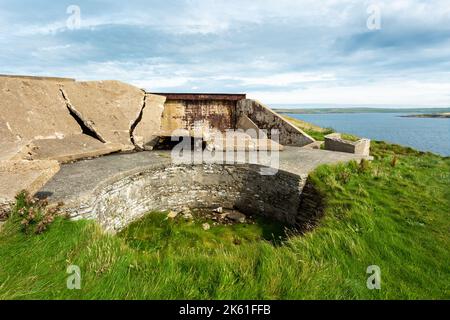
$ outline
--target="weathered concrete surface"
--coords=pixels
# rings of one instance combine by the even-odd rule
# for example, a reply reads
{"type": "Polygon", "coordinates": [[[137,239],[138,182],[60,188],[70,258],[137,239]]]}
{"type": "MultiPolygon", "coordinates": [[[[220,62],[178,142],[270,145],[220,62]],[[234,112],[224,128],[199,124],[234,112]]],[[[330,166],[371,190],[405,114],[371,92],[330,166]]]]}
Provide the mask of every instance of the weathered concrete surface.
{"type": "Polygon", "coordinates": [[[259,128],[258,127],[251,119],[244,114],[241,114],[238,118],[236,128],[237,126],[237,129],[249,130],[253,130],[258,131],[259,128]]]}
{"type": "Polygon", "coordinates": [[[96,188],[102,183],[114,177],[143,169],[148,166],[165,164],[170,163],[170,153],[166,151],[163,152],[152,151],[142,152],[124,154],[115,154],[88,160],[82,160],[77,162],[65,164],[61,166],[62,170],[39,191],[44,196],[50,196],[50,199],[57,201],[63,201],[67,203],[77,202],[77,198],[90,197],[96,188]]]}
{"type": "Polygon", "coordinates": [[[228,133],[215,132],[215,134],[211,135],[206,142],[206,148],[211,151],[213,150],[218,151],[258,151],[273,150],[279,151],[283,150],[283,146],[272,140],[265,138],[258,138],[256,130],[250,129],[253,134],[251,135],[246,132],[237,131],[233,131],[228,133]]]}
{"type": "Polygon", "coordinates": [[[28,154],[27,158],[31,160],[56,160],[61,163],[71,162],[76,160],[101,156],[120,151],[123,146],[117,143],[103,143],[96,139],[87,135],[82,134],[80,135],[76,135],[68,136],[62,139],[50,139],[34,140],[27,146],[28,154]]]}
{"type": "Polygon", "coordinates": [[[30,146],[29,142],[28,144],[23,142],[6,142],[2,141],[1,143],[0,141],[0,161],[13,160],[31,160],[29,156],[31,152],[30,146]]]}
{"type": "Polygon", "coordinates": [[[55,81],[0,77],[0,122],[2,134],[5,130],[4,125],[14,138],[14,141],[31,140],[35,139],[56,138],[62,138],[68,135],[81,134],[82,130],[73,117],[71,117],[59,89],[59,83],[55,81]]]}
{"type": "Polygon", "coordinates": [[[249,99],[242,99],[237,104],[237,112],[238,116],[244,115],[251,119],[260,129],[267,130],[270,139],[270,129],[278,129],[279,131],[280,142],[282,145],[297,146],[301,147],[309,144],[315,141],[314,139],[290,123],[282,117],[261,103],[257,101],[249,99]]]}
{"type": "Polygon", "coordinates": [[[309,150],[296,147],[285,147],[285,151],[279,153],[280,174],[273,176],[263,176],[259,174],[259,166],[244,163],[232,165],[210,163],[198,165],[177,165],[172,163],[169,151],[161,152],[157,151],[112,155],[63,165],[61,171],[39,191],[39,196],[48,197],[50,201],[64,201],[66,209],[76,218],[97,219],[108,230],[113,231],[117,230],[151,210],[171,210],[180,206],[208,206],[237,205],[243,212],[273,215],[288,222],[303,218],[297,210],[300,204],[298,197],[309,173],[321,164],[331,164],[353,160],[360,161],[363,157],[345,153],[340,153],[322,150],[309,150]]]}
{"type": "Polygon", "coordinates": [[[14,198],[20,191],[25,190],[32,194],[36,192],[49,180],[58,172],[60,167],[57,161],[32,161],[18,160],[16,161],[0,161],[0,216],[5,212],[9,210],[12,203],[14,203],[14,198]]]}
{"type": "MultiPolygon", "coordinates": [[[[60,89],[62,85],[77,86],[84,86],[69,79],[21,77],[0,77],[0,160],[14,160],[51,159],[64,162],[107,154],[122,150],[135,148],[130,144],[125,147],[121,144],[115,143],[105,144],[89,136],[82,134],[82,129],[75,118],[70,114],[67,103],[60,89]]],[[[143,102],[139,101],[134,111],[126,110],[120,113],[115,113],[105,108],[110,116],[119,118],[123,121],[127,122],[126,117],[132,120],[136,120],[143,102]]],[[[111,124],[101,108],[101,99],[108,100],[109,96],[100,96],[106,92],[98,91],[99,98],[85,107],[92,107],[92,104],[98,103],[96,110],[101,123],[111,124]]],[[[102,84],[111,88],[108,90],[117,90],[120,97],[123,85],[113,82],[102,84]]],[[[84,93],[77,92],[82,96],[86,95],[86,99],[92,99],[92,92],[97,85],[88,84],[89,89],[84,93]]],[[[118,103],[125,109],[129,107],[123,101],[114,98],[114,94],[110,99],[116,108],[118,103]]],[[[130,142],[130,131],[126,122],[126,139],[130,142]]],[[[134,87],[133,92],[139,96],[143,96],[142,91],[134,87]]],[[[129,98],[125,93],[122,99],[129,98]]],[[[74,99],[78,101],[77,94],[74,99]]]]}
{"type": "Polygon", "coordinates": [[[132,127],[136,122],[140,115],[143,107],[145,93],[141,90],[133,86],[117,81],[94,81],[90,82],[82,82],[64,83],[62,90],[69,108],[81,119],[86,126],[96,134],[98,138],[104,142],[122,144],[122,151],[133,150],[135,147],[131,140],[131,133],[132,127]]]}
{"type": "Polygon", "coordinates": [[[222,100],[166,100],[165,107],[162,116],[162,124],[161,129],[162,135],[170,136],[174,130],[181,129],[192,130],[196,127],[200,127],[216,129],[222,131],[235,128],[235,117],[236,101],[222,100]]]}
{"type": "Polygon", "coordinates": [[[324,144],[324,141],[316,141],[314,142],[309,144],[301,148],[310,149],[321,149],[323,144],[324,144]]]}
{"type": "Polygon", "coordinates": [[[325,136],[325,149],[327,150],[334,151],[351,153],[364,156],[369,156],[370,152],[370,139],[361,139],[357,141],[349,141],[341,138],[341,134],[337,133],[333,133],[325,136]]]}
{"type": "Polygon", "coordinates": [[[0,74],[0,78],[22,79],[29,80],[37,80],[54,81],[59,83],[64,82],[73,82],[76,80],[72,78],[53,77],[39,76],[15,75],[10,75],[0,74]]]}
{"type": "Polygon", "coordinates": [[[164,110],[164,105],[166,98],[162,96],[151,94],[146,94],[145,103],[145,107],[143,108],[141,116],[133,132],[133,136],[134,144],[138,147],[143,150],[152,150],[158,140],[158,135],[160,134],[161,126],[161,122],[162,114],[164,110]]]}
{"type": "Polygon", "coordinates": [[[0,118],[0,160],[10,160],[20,158],[19,154],[26,154],[28,150],[26,145],[29,140],[22,140],[13,135],[13,133],[9,130],[8,126],[5,121],[0,118]]]}

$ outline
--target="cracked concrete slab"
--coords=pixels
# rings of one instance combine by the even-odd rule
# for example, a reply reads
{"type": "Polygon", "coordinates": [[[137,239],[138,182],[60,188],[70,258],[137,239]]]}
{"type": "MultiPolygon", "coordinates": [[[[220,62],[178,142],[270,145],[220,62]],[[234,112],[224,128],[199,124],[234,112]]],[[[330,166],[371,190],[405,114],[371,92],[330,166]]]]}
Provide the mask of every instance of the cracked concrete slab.
{"type": "Polygon", "coordinates": [[[136,146],[143,150],[152,150],[158,140],[158,135],[160,134],[162,118],[162,114],[164,110],[164,104],[166,100],[166,97],[158,95],[146,93],[145,102],[138,122],[132,133],[134,142],[136,146]]]}
{"type": "Polygon", "coordinates": [[[117,81],[91,81],[89,82],[73,82],[64,83],[62,87],[63,92],[69,107],[102,141],[110,143],[118,143],[122,145],[121,150],[126,152],[135,148],[131,140],[131,133],[133,125],[140,116],[143,106],[143,102],[145,93],[139,88],[117,81]]]}
{"type": "Polygon", "coordinates": [[[0,113],[2,120],[0,124],[3,128],[1,129],[2,137],[5,130],[9,131],[10,140],[13,142],[28,141],[33,139],[56,138],[61,138],[67,135],[81,134],[81,128],[77,123],[70,115],[65,102],[60,93],[59,88],[59,83],[55,81],[0,77],[0,113]]]}
{"type": "Polygon", "coordinates": [[[48,181],[59,171],[60,167],[57,161],[34,161],[19,160],[15,161],[0,161],[0,214],[8,211],[12,203],[14,203],[16,195],[23,190],[25,190],[32,194],[36,193],[48,181]]]}
{"type": "Polygon", "coordinates": [[[28,141],[24,141],[19,139],[15,137],[11,130],[9,123],[5,121],[1,118],[1,113],[0,116],[0,160],[10,160],[17,156],[17,155],[26,145],[28,141]]]}
{"type": "Polygon", "coordinates": [[[28,155],[28,159],[37,160],[56,160],[61,163],[65,163],[81,159],[92,158],[117,152],[122,149],[122,145],[117,143],[103,143],[94,138],[87,135],[81,134],[66,137],[62,139],[45,139],[32,141],[28,146],[29,153],[28,155]]]}

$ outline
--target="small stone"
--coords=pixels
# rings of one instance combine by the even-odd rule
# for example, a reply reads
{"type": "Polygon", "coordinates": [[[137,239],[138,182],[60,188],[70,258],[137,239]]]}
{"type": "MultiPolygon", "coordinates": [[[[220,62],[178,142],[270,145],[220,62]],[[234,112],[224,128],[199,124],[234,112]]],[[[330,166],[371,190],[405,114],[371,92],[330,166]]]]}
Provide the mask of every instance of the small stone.
{"type": "Polygon", "coordinates": [[[213,212],[220,213],[220,215],[223,211],[223,208],[221,207],[219,207],[215,209],[214,208],[213,212]]]}
{"type": "Polygon", "coordinates": [[[231,220],[236,222],[243,223],[246,221],[246,216],[240,212],[234,211],[228,214],[227,214],[226,218],[230,219],[231,220]]]}
{"type": "Polygon", "coordinates": [[[191,220],[193,219],[193,215],[190,213],[184,213],[183,216],[183,218],[187,220],[191,220]]]}
{"type": "Polygon", "coordinates": [[[190,214],[191,212],[191,210],[187,207],[183,207],[180,212],[184,214],[190,214]]]}
{"type": "Polygon", "coordinates": [[[202,226],[203,230],[205,230],[206,231],[210,229],[212,227],[208,224],[210,223],[204,223],[202,226]]]}
{"type": "Polygon", "coordinates": [[[173,211],[170,211],[167,216],[167,218],[173,219],[177,217],[178,213],[173,211]]]}

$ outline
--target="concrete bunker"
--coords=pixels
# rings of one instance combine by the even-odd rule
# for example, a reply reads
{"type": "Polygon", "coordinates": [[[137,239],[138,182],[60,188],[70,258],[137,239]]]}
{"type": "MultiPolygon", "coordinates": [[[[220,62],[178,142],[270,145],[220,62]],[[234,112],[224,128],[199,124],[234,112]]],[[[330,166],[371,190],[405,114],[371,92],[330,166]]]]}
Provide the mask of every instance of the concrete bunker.
{"type": "MultiPolygon", "coordinates": [[[[247,98],[245,94],[216,94],[152,93],[118,81],[99,81],[79,82],[71,79],[19,76],[0,76],[0,214],[5,216],[14,200],[14,195],[23,190],[48,195],[50,201],[63,201],[73,218],[96,218],[106,230],[117,231],[149,211],[175,209],[181,206],[198,207],[220,206],[238,209],[244,213],[270,217],[300,229],[317,219],[319,202],[308,199],[307,174],[320,164],[356,160],[367,157],[368,148],[362,154],[314,150],[308,148],[315,140],[261,103],[247,98]],[[172,137],[175,129],[183,129],[190,138],[196,137],[194,128],[198,127],[223,132],[230,130],[279,130],[279,141],[274,141],[272,135],[253,137],[245,133],[239,135],[238,140],[245,141],[244,148],[252,151],[271,150],[280,151],[281,167],[278,173],[272,176],[259,174],[262,165],[240,163],[229,165],[215,163],[196,165],[177,165],[171,162],[170,156],[165,158],[158,157],[158,151],[153,150],[161,137],[172,137]],[[106,170],[114,160],[128,155],[126,162],[106,170]],[[48,191],[54,181],[61,183],[58,192],[48,191]],[[98,180],[96,185],[90,185],[94,171],[98,180]],[[65,175],[66,169],[73,166],[72,175],[65,175]],[[87,178],[80,173],[86,169],[87,178]],[[92,163],[85,158],[95,158],[92,163]],[[146,165],[138,166],[139,160],[146,165]]],[[[204,136],[203,141],[209,149],[219,152],[241,148],[233,144],[224,148],[221,139],[209,140],[204,136]]]]}

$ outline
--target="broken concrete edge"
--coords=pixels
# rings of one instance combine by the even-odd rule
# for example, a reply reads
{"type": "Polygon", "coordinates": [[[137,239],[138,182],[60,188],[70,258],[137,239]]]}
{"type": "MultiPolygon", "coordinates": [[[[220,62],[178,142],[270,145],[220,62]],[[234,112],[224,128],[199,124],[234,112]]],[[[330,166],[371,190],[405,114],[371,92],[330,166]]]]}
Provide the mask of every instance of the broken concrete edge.
{"type": "Polygon", "coordinates": [[[31,160],[32,149],[33,151],[32,139],[27,141],[14,142],[2,145],[3,149],[1,150],[2,154],[0,156],[0,161],[15,160],[31,160]]]}
{"type": "Polygon", "coordinates": [[[132,125],[130,131],[131,140],[137,151],[148,150],[152,150],[158,140],[157,138],[161,130],[161,119],[164,109],[164,105],[167,97],[149,93],[142,89],[144,93],[142,107],[139,114],[132,125]],[[156,122],[156,128],[150,129],[146,126],[150,125],[152,121],[156,122]],[[153,112],[156,112],[156,117],[153,117],[153,112]]]}
{"type": "Polygon", "coordinates": [[[101,135],[95,127],[93,123],[84,119],[83,118],[82,114],[74,107],[65,91],[63,86],[60,86],[60,91],[63,98],[66,103],[67,108],[71,111],[71,115],[76,116],[77,119],[75,119],[78,123],[82,122],[90,131],[99,140],[104,143],[107,141],[101,136],[101,135]]]}
{"type": "Polygon", "coordinates": [[[2,189],[0,193],[0,217],[7,217],[7,216],[15,202],[15,198],[21,191],[26,191],[32,195],[36,194],[60,169],[60,164],[54,160],[34,160],[30,161],[26,160],[12,160],[8,161],[0,161],[0,188],[6,188],[6,190],[2,189]]]}
{"type": "Polygon", "coordinates": [[[147,104],[147,94],[145,90],[141,89],[141,91],[145,94],[143,95],[142,104],[139,113],[132,123],[131,124],[129,132],[130,136],[130,139],[132,143],[135,147],[135,149],[140,151],[144,150],[143,145],[139,145],[137,141],[138,139],[139,141],[138,137],[135,136],[135,132],[136,128],[141,121],[143,116],[144,110],[146,108],[147,104]]]}
{"type": "Polygon", "coordinates": [[[237,109],[238,114],[243,114],[250,118],[260,129],[278,129],[280,132],[280,144],[284,145],[288,145],[297,146],[301,147],[311,143],[315,142],[316,140],[274,111],[270,108],[259,101],[254,99],[243,99],[238,102],[237,106],[238,110],[237,109]],[[269,128],[264,128],[264,126],[259,124],[255,116],[248,111],[248,106],[245,105],[251,103],[253,108],[255,106],[259,108],[267,115],[273,118],[273,124],[266,126],[269,128]],[[296,134],[301,137],[302,142],[295,142],[281,134],[284,129],[287,132],[296,134]],[[277,124],[274,122],[280,122],[277,124]],[[281,141],[282,139],[287,141],[281,141]]]}
{"type": "Polygon", "coordinates": [[[68,152],[55,155],[48,159],[41,159],[44,160],[57,160],[60,164],[64,164],[73,162],[78,161],[91,159],[108,155],[122,151],[122,145],[114,143],[105,143],[103,149],[92,150],[79,152],[78,150],[76,154],[68,152]]]}
{"type": "Polygon", "coordinates": [[[351,153],[368,157],[370,158],[370,148],[371,140],[369,139],[363,138],[356,141],[351,141],[342,139],[342,134],[338,133],[332,133],[325,136],[325,149],[331,151],[351,153]]]}

